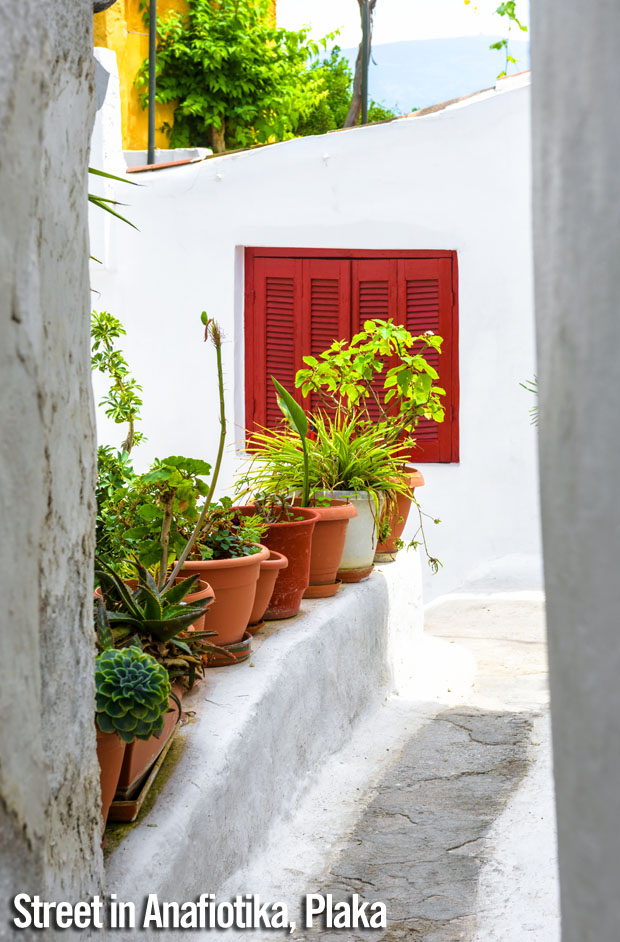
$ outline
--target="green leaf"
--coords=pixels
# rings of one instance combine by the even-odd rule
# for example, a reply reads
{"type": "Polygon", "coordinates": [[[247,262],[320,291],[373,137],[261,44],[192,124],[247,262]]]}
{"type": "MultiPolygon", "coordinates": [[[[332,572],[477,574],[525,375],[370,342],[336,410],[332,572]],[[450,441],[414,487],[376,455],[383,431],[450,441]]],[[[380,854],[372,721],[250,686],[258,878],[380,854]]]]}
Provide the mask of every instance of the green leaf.
{"type": "Polygon", "coordinates": [[[140,185],[135,181],[131,180],[108,173],[95,168],[89,167],[88,172],[95,175],[120,182],[125,183],[136,186],[140,185]]]}
{"type": "Polygon", "coordinates": [[[291,426],[299,435],[304,441],[308,434],[308,421],[305,413],[302,408],[279,382],[276,378],[272,376],[272,380],[278,394],[278,404],[283,414],[291,426]]]}
{"type": "Polygon", "coordinates": [[[165,596],[166,602],[174,604],[182,601],[191,591],[196,585],[200,578],[199,572],[194,574],[177,583],[165,592],[165,596]]]}

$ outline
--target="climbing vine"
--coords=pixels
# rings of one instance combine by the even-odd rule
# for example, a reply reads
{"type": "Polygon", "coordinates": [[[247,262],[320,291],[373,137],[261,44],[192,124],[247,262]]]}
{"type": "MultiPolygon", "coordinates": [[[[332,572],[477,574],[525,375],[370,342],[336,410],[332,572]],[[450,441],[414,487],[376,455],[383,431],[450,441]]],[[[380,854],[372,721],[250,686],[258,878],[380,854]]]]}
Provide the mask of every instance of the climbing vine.
{"type": "Polygon", "coordinates": [[[139,394],[143,389],[129,374],[129,367],[122,353],[115,345],[115,341],[126,332],[121,322],[110,313],[93,311],[91,317],[91,367],[107,376],[111,382],[108,392],[101,400],[99,405],[105,407],[105,414],[117,424],[128,424],[128,432],[119,452],[129,455],[133,446],[144,440],[144,434],[135,431],[135,424],[140,418],[140,408],[143,402],[139,394]]]}

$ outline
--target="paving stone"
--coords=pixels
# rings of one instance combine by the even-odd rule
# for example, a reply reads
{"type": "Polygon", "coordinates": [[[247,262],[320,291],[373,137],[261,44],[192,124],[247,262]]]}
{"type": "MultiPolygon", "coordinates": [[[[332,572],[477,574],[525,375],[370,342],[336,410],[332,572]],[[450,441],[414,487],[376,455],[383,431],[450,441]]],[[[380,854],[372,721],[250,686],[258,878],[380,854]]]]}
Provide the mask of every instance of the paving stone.
{"type": "Polygon", "coordinates": [[[528,749],[533,716],[466,707],[445,710],[411,739],[378,785],[372,799],[324,880],[320,892],[332,894],[334,901],[346,900],[356,892],[362,900],[386,902],[389,926],[384,930],[332,930],[316,926],[298,937],[308,940],[362,942],[371,938],[385,942],[422,939],[426,942],[451,942],[474,939],[476,899],[479,872],[484,856],[484,837],[528,769],[528,749]]]}

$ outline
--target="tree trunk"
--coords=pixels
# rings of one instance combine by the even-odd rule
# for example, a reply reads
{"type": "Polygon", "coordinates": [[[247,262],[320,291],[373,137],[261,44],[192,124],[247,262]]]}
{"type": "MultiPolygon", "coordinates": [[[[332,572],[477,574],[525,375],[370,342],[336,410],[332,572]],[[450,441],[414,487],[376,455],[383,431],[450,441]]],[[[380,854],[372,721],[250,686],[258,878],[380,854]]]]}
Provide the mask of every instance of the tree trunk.
{"type": "Polygon", "coordinates": [[[213,124],[211,127],[211,145],[215,153],[219,154],[225,152],[226,148],[226,143],[225,139],[226,129],[225,123],[223,120],[221,128],[216,128],[213,124]]]}
{"type": "MultiPolygon", "coordinates": [[[[355,126],[359,122],[362,106],[362,70],[363,48],[363,34],[362,34],[357,57],[354,77],[353,94],[349,111],[343,127],[347,128],[355,126]]],[[[377,0],[370,0],[369,5],[369,24],[368,51],[370,60],[370,51],[372,40],[372,25],[374,12],[377,0]]],[[[362,17],[363,0],[358,0],[360,11],[360,17],[362,17]]]]}

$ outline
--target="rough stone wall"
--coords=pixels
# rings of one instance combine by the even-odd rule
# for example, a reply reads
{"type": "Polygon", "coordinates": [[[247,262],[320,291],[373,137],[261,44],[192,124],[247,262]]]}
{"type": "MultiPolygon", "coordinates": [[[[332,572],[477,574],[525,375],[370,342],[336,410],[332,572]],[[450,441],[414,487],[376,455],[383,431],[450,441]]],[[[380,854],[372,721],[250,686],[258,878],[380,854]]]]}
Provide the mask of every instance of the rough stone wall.
{"type": "MultiPolygon", "coordinates": [[[[8,903],[17,891],[37,892],[50,899],[80,898],[98,888],[102,867],[98,828],[100,810],[93,716],[93,637],[89,602],[94,538],[94,431],[89,359],[89,306],[86,167],[94,107],[91,0],[0,0],[0,375],[3,381],[0,408],[0,596],[3,612],[0,645],[0,938],[10,937],[8,903]]],[[[15,933],[25,941],[29,932],[15,933]]]]}
{"type": "Polygon", "coordinates": [[[535,252],[537,325],[539,358],[541,495],[546,582],[563,933],[564,942],[607,942],[618,938],[620,921],[618,882],[620,867],[620,583],[617,572],[620,541],[620,456],[618,406],[620,382],[620,178],[618,158],[620,151],[620,72],[617,66],[620,8],[616,0],[549,0],[532,6],[535,252]]]}

